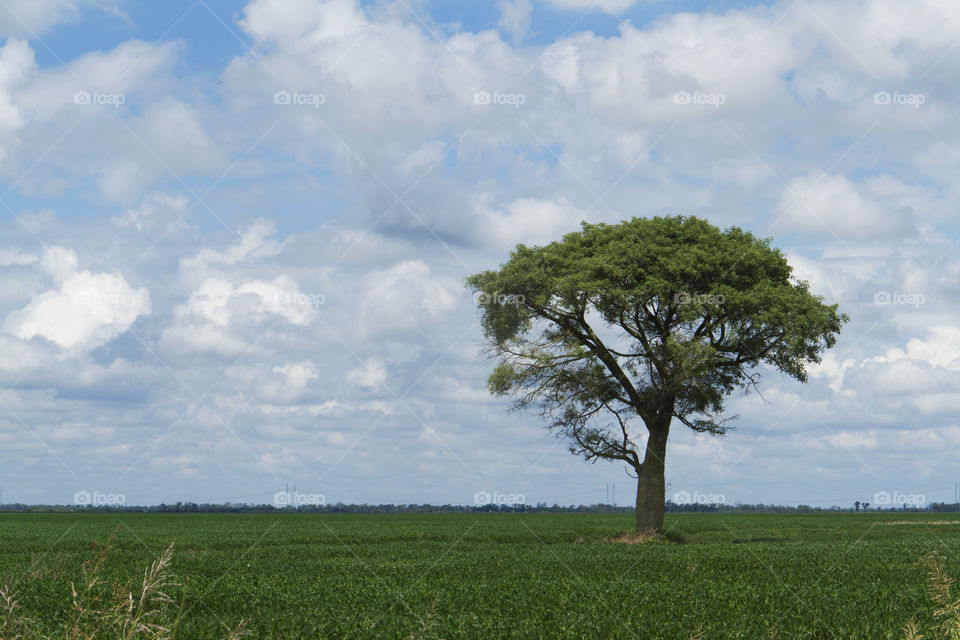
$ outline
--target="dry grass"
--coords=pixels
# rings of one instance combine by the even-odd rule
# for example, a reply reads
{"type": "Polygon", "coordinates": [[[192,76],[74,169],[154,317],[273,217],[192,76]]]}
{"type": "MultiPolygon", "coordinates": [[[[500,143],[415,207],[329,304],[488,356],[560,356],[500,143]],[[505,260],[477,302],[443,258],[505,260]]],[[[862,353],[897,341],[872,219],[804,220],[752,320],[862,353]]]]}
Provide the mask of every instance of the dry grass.
{"type": "Polygon", "coordinates": [[[6,585],[0,589],[0,639],[5,640],[20,640],[25,637],[26,627],[30,624],[30,620],[18,612],[19,606],[19,602],[14,596],[11,589],[6,585]]]}
{"type": "Polygon", "coordinates": [[[923,640],[919,624],[917,623],[915,619],[911,619],[904,628],[903,633],[903,640],[923,640]]]}
{"type": "Polygon", "coordinates": [[[934,612],[934,616],[940,621],[939,630],[942,638],[948,638],[952,640],[960,640],[960,600],[952,594],[954,579],[946,573],[941,559],[934,555],[929,555],[926,560],[929,572],[928,579],[928,593],[937,607],[934,612]]]}
{"type": "Polygon", "coordinates": [[[931,640],[960,640],[960,599],[953,594],[954,579],[947,574],[944,568],[942,559],[935,554],[930,554],[923,560],[928,568],[928,578],[927,593],[936,607],[933,613],[937,623],[928,629],[924,629],[913,618],[906,624],[903,631],[903,640],[922,640],[927,637],[931,640]],[[924,632],[930,632],[930,636],[923,635],[924,632]]]}
{"type": "Polygon", "coordinates": [[[604,542],[635,545],[638,544],[643,544],[660,538],[657,534],[645,532],[641,533],[630,531],[611,538],[604,539],[604,542]]]}
{"type": "Polygon", "coordinates": [[[412,632],[407,636],[406,640],[445,640],[436,634],[435,629],[437,624],[436,615],[436,608],[439,600],[435,598],[430,608],[423,617],[418,616],[420,628],[412,632]]]}

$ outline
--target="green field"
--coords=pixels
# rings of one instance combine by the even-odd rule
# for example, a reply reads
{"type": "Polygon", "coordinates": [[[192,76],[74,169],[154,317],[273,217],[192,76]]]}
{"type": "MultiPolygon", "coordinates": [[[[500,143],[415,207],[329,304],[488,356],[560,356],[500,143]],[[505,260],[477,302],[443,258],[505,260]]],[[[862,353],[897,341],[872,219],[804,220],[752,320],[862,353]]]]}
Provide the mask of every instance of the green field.
{"type": "Polygon", "coordinates": [[[683,536],[635,545],[605,541],[630,528],[631,516],[566,514],[430,514],[426,515],[246,514],[4,514],[0,514],[0,584],[11,585],[20,605],[15,614],[29,618],[27,637],[66,637],[65,623],[73,616],[71,582],[82,583],[82,564],[95,557],[94,543],[115,535],[101,572],[105,585],[139,584],[145,569],[173,541],[172,571],[176,577],[167,623],[180,611],[179,638],[220,638],[243,619],[251,638],[677,638],[899,638],[912,617],[925,628],[932,627],[934,606],[927,592],[926,554],[939,551],[948,574],[960,577],[960,559],[953,552],[960,540],[960,519],[957,515],[872,513],[780,515],[710,514],[667,514],[667,527],[683,536]]]}

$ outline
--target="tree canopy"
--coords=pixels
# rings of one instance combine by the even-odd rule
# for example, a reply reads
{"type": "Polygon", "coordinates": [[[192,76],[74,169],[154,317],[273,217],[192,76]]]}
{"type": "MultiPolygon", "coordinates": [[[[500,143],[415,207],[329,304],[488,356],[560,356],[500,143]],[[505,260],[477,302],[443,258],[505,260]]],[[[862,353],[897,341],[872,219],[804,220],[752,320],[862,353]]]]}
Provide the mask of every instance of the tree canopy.
{"type": "Polygon", "coordinates": [[[736,389],[757,386],[763,364],[803,382],[807,380],[807,365],[819,362],[823,351],[834,345],[846,316],[811,292],[807,282],[796,280],[784,254],[769,242],[733,226],[725,231],[697,217],[634,218],[616,225],[583,223],[582,229],[540,248],[518,245],[501,268],[469,276],[468,285],[476,294],[485,335],[496,364],[488,385],[493,394],[515,396],[517,407],[539,407],[551,428],[569,440],[571,451],[589,460],[601,458],[625,461],[640,474],[644,465],[630,421],[639,417],[649,435],[662,431],[662,441],[673,418],[695,431],[722,435],[729,427],[723,415],[725,399],[736,389]]]}

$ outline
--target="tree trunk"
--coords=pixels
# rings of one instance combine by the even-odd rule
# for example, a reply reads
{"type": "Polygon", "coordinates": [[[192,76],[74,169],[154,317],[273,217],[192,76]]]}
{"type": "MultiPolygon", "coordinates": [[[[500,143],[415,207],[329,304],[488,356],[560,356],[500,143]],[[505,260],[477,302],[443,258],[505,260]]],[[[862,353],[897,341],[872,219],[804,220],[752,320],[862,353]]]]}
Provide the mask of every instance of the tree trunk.
{"type": "Polygon", "coordinates": [[[663,528],[665,505],[665,459],[667,439],[670,425],[669,421],[650,430],[644,460],[638,472],[638,482],[636,502],[636,533],[661,533],[663,528]]]}

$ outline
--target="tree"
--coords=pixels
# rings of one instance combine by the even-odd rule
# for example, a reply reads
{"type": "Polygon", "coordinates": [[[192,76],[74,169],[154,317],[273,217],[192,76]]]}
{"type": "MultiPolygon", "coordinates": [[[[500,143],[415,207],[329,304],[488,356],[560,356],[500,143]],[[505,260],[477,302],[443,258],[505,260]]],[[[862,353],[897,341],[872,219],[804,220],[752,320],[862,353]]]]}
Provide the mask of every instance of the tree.
{"type": "Polygon", "coordinates": [[[628,220],[616,225],[583,223],[582,229],[544,247],[517,246],[500,269],[471,275],[466,283],[476,294],[489,353],[496,363],[487,385],[493,394],[514,396],[514,408],[538,407],[550,430],[569,441],[570,452],[592,462],[602,459],[624,462],[637,478],[636,530],[661,532],[664,514],[666,444],[673,419],[698,433],[723,435],[730,419],[722,419],[725,398],[738,388],[747,391],[759,384],[761,364],[803,382],[807,380],[806,365],[819,362],[822,351],[834,345],[845,316],[810,292],[808,284],[795,279],[784,255],[765,240],[735,227],[722,231],[701,218],[678,216],[628,220]]]}
{"type": "Polygon", "coordinates": [[[858,512],[859,512],[861,504],[860,501],[855,501],[855,511],[858,512]]]}

